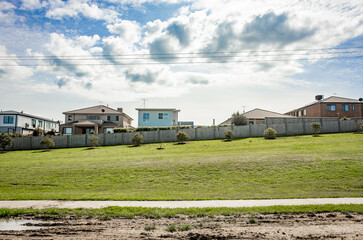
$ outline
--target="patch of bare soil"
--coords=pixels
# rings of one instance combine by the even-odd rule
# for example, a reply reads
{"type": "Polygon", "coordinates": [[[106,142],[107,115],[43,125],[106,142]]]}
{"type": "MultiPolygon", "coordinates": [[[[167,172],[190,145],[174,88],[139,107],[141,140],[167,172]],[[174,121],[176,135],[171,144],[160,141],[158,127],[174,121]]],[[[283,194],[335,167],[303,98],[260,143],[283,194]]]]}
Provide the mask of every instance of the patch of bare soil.
{"type": "Polygon", "coordinates": [[[151,219],[139,217],[132,219],[116,219],[108,220],[88,219],[71,217],[52,219],[46,221],[38,226],[47,227],[39,230],[13,231],[0,231],[0,239],[183,239],[198,240],[221,239],[363,239],[363,214],[331,213],[305,213],[303,214],[276,214],[256,215],[234,216],[221,216],[192,218],[187,216],[181,216],[177,218],[173,218],[151,219]]]}

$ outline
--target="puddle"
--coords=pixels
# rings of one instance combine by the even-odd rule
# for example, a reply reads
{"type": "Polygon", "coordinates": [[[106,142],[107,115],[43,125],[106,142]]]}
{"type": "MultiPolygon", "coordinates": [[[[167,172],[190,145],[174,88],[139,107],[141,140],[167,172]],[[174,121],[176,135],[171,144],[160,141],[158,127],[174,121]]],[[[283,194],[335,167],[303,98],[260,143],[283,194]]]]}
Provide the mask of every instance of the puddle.
{"type": "Polygon", "coordinates": [[[40,224],[45,222],[44,221],[30,220],[24,220],[6,219],[0,219],[0,231],[14,231],[33,230],[38,230],[43,228],[45,227],[38,226],[36,226],[40,224]]]}

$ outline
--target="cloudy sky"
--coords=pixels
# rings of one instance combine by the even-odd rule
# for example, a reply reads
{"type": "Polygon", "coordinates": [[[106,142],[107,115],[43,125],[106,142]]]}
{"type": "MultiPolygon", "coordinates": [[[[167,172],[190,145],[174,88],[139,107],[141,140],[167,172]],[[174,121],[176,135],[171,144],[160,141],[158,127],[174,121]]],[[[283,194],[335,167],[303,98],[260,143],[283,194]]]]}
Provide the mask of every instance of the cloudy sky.
{"type": "Polygon", "coordinates": [[[288,1],[262,0],[179,0],[65,0],[1,0],[0,5],[0,109],[5,110],[16,110],[64,121],[62,112],[100,104],[108,105],[114,108],[123,107],[125,112],[135,119],[133,125],[137,126],[137,107],[143,107],[142,99],[146,99],[146,108],[176,108],[181,110],[179,120],[192,120],[198,125],[211,125],[214,118],[217,124],[227,119],[233,112],[260,108],[283,113],[313,101],[315,95],[322,94],[326,97],[333,95],[354,98],[363,97],[363,4],[361,0],[342,1],[338,0],[292,0],[288,1]]]}

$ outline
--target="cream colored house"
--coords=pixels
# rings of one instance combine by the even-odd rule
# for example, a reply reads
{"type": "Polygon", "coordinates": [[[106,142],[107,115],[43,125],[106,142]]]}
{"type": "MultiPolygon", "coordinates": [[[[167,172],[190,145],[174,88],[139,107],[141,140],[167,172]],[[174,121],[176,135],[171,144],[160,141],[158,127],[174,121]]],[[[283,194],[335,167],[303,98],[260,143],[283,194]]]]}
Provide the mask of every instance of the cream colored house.
{"type": "Polygon", "coordinates": [[[60,125],[60,132],[63,134],[88,134],[93,130],[95,134],[104,133],[113,133],[113,128],[119,127],[126,128],[132,128],[131,124],[133,119],[131,117],[124,113],[122,108],[113,109],[107,106],[101,105],[91,107],[75,110],[64,112],[63,113],[65,116],[65,124],[60,125]]]}

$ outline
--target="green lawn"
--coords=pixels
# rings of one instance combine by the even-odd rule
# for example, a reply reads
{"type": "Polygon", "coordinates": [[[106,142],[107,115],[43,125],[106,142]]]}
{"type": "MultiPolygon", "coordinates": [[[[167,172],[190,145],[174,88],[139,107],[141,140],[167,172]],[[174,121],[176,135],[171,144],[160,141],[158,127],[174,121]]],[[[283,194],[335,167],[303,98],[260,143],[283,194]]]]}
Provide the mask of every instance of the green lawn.
{"type": "Polygon", "coordinates": [[[326,134],[319,137],[303,136],[281,137],[274,140],[265,140],[261,138],[252,138],[235,140],[231,142],[224,142],[220,140],[204,141],[194,141],[184,145],[169,143],[164,144],[165,150],[156,150],[160,144],[149,144],[139,147],[115,146],[89,150],[85,148],[61,149],[45,152],[39,150],[29,151],[17,151],[0,154],[0,200],[39,199],[63,199],[84,200],[88,199],[131,200],[181,200],[204,199],[246,199],[285,198],[330,197],[363,197],[363,134],[344,133],[342,134],[326,134]]]}

